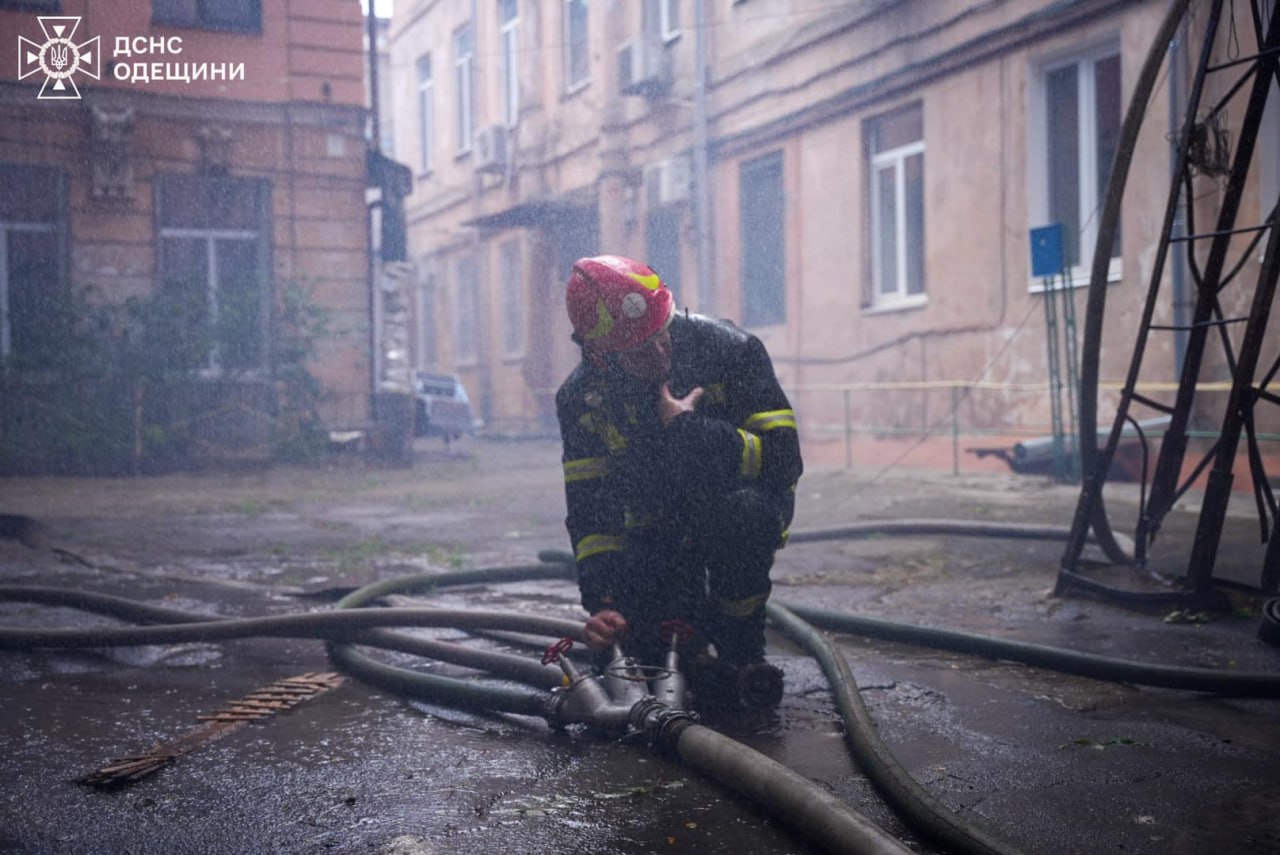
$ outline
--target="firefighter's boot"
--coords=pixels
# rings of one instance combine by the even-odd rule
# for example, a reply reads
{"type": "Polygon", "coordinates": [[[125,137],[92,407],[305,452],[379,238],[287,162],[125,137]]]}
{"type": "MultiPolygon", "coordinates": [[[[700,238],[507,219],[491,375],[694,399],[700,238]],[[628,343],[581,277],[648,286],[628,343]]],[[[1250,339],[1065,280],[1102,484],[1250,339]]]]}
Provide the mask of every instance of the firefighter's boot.
{"type": "Polygon", "coordinates": [[[765,660],[764,609],[762,605],[749,615],[738,617],[722,616],[719,622],[716,644],[725,677],[729,682],[728,688],[741,707],[749,709],[773,708],[780,703],[783,693],[783,676],[780,669],[765,660]]]}

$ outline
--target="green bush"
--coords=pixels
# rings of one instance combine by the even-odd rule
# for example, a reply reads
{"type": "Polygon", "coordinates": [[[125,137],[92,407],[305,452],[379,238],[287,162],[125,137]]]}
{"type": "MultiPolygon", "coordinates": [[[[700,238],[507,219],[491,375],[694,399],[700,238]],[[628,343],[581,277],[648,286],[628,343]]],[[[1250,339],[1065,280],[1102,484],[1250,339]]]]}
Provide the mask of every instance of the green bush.
{"type": "Polygon", "coordinates": [[[198,290],[173,283],[148,297],[132,297],[119,304],[100,301],[88,290],[72,295],[48,320],[25,351],[0,365],[0,473],[112,473],[161,471],[240,459],[308,460],[324,450],[326,437],[317,411],[324,392],[307,367],[318,338],[326,333],[327,317],[302,284],[289,282],[274,290],[276,301],[265,334],[228,331],[224,323],[245,321],[226,311],[217,330],[210,329],[207,301],[198,290]],[[210,372],[216,347],[236,350],[217,362],[237,367],[210,372]],[[267,369],[242,367],[261,363],[261,351],[266,350],[267,369]]]}

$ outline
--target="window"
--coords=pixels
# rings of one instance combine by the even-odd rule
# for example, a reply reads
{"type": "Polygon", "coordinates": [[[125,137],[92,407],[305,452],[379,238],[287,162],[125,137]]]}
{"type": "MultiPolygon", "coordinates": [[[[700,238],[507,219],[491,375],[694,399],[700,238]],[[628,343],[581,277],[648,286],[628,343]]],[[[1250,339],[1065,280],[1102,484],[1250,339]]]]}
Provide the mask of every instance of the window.
{"type": "Polygon", "coordinates": [[[0,359],[39,368],[65,343],[68,334],[70,301],[64,275],[62,241],[65,218],[65,181],[61,171],[52,168],[18,165],[0,165],[0,185],[6,189],[0,196],[0,359]]]}
{"type": "MultiPolygon", "coordinates": [[[[1268,215],[1280,196],[1280,157],[1274,155],[1280,148],[1280,82],[1273,81],[1267,102],[1257,145],[1260,163],[1259,186],[1261,203],[1260,220],[1268,215]]],[[[1259,251],[1259,259],[1265,251],[1265,241],[1259,251]]]]}
{"type": "Polygon", "coordinates": [[[419,122],[420,169],[425,175],[434,169],[434,149],[433,145],[434,125],[433,107],[434,89],[431,61],[431,55],[428,53],[418,58],[416,63],[419,122]]]}
{"type": "Polygon", "coordinates": [[[646,250],[645,261],[662,279],[669,289],[678,294],[680,283],[680,210],[678,206],[665,205],[650,209],[646,215],[646,227],[645,234],[646,250]]]}
{"type": "Polygon", "coordinates": [[[785,266],[783,162],[782,152],[775,152],[745,163],[740,167],[740,223],[741,267],[744,325],[753,326],[782,323],[785,319],[785,266]]]}
{"type": "Polygon", "coordinates": [[[436,325],[436,275],[429,261],[421,265],[422,275],[418,287],[417,336],[417,345],[418,367],[424,369],[435,367],[438,361],[436,325]]]}
{"type": "Polygon", "coordinates": [[[455,75],[456,139],[457,153],[462,154],[469,152],[472,146],[473,124],[472,104],[473,58],[472,36],[470,26],[466,25],[454,32],[453,43],[455,75]]]}
{"type": "Polygon", "coordinates": [[[519,240],[510,240],[500,245],[500,278],[502,299],[503,350],[505,356],[512,357],[522,355],[525,347],[525,296],[519,240]]]}
{"type": "Polygon", "coordinates": [[[176,304],[190,323],[192,339],[207,338],[207,356],[202,364],[190,366],[215,371],[238,371],[261,368],[266,365],[267,265],[266,219],[270,208],[270,185],[263,180],[191,175],[162,175],[157,178],[157,203],[159,227],[159,287],[178,300],[176,304]]]}
{"type": "Polygon", "coordinates": [[[670,42],[679,37],[680,33],[679,6],[678,0],[645,0],[644,9],[644,26],[646,34],[663,43],[670,42]]]}
{"type": "Polygon", "coordinates": [[[152,19],[155,24],[201,28],[205,29],[256,32],[261,32],[261,0],[152,0],[152,19]]]}
{"type": "MultiPolygon", "coordinates": [[[[1065,253],[1075,278],[1088,279],[1097,235],[1098,219],[1117,144],[1122,116],[1119,55],[1114,45],[1045,66],[1039,72],[1034,91],[1032,151],[1037,159],[1032,163],[1031,226],[1061,223],[1066,241],[1065,253]]],[[[1110,256],[1119,260],[1120,238],[1118,229],[1110,256]]]]}
{"type": "Polygon", "coordinates": [[[565,87],[566,91],[574,91],[583,87],[589,82],[588,21],[587,0],[564,0],[564,49],[565,87]]]}
{"type": "Polygon", "coordinates": [[[469,365],[476,363],[478,351],[477,340],[479,331],[478,314],[478,289],[480,285],[476,256],[468,255],[457,262],[455,269],[455,284],[456,306],[454,355],[456,364],[469,365]]]}
{"type": "Polygon", "coordinates": [[[501,71],[503,84],[503,98],[505,123],[510,127],[517,123],[519,114],[519,23],[517,0],[499,0],[500,10],[501,71]]]}
{"type": "Polygon", "coordinates": [[[866,142],[870,157],[869,172],[870,188],[871,306],[885,306],[920,303],[925,292],[924,269],[925,247],[924,214],[924,152],[922,108],[917,104],[871,120],[866,124],[866,142]]]}

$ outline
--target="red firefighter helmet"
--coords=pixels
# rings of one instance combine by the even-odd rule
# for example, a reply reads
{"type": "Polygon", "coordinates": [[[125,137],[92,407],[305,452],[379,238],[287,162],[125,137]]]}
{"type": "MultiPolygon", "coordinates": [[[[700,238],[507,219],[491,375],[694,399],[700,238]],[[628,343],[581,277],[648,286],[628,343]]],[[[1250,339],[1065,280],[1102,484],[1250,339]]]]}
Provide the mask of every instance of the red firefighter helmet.
{"type": "Polygon", "coordinates": [[[567,285],[567,306],[575,338],[591,357],[636,347],[666,327],[673,315],[674,298],[657,274],[645,264],[619,256],[602,255],[578,260],[574,265],[567,285]]]}

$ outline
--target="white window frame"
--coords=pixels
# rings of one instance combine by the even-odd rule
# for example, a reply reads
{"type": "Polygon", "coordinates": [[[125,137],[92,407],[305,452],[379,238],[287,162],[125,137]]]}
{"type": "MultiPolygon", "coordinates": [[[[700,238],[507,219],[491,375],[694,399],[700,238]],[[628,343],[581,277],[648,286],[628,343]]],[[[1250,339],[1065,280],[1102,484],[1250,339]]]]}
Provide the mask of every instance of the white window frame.
{"type": "MultiPolygon", "coordinates": [[[[1043,60],[1032,69],[1028,157],[1030,229],[1049,224],[1049,158],[1047,86],[1049,74],[1074,65],[1077,72],[1079,162],[1078,166],[1080,234],[1063,236],[1079,248],[1079,262],[1069,270],[1072,287],[1088,286],[1091,277],[1092,261],[1103,200],[1091,177],[1096,175],[1098,166],[1095,67],[1100,60],[1115,57],[1123,58],[1118,38],[1112,38],[1087,47],[1043,60]]],[[[1122,275],[1122,253],[1110,259],[1108,282],[1119,281],[1122,275]]],[[[1031,294],[1044,291],[1044,281],[1033,276],[1028,287],[1031,294]]]]}
{"type": "MultiPolygon", "coordinates": [[[[161,245],[165,239],[185,239],[202,241],[205,245],[207,278],[205,284],[209,310],[209,327],[216,330],[219,319],[219,272],[217,241],[237,241],[249,243],[256,249],[262,236],[258,231],[237,229],[204,229],[180,227],[163,227],[158,231],[161,245]]],[[[220,347],[216,339],[208,355],[208,361],[201,371],[202,376],[219,377],[223,375],[220,347]]],[[[244,374],[251,377],[263,374],[266,369],[264,364],[244,370],[244,374]]],[[[263,331],[263,359],[267,348],[266,335],[263,331]]],[[[264,292],[263,299],[269,298],[264,292]]]]}
{"type": "MultiPolygon", "coordinates": [[[[919,156],[923,160],[926,151],[923,136],[920,140],[882,151],[872,151],[869,162],[871,277],[871,310],[889,310],[921,306],[928,302],[927,281],[923,283],[920,293],[909,293],[908,270],[908,212],[906,178],[906,163],[911,157],[919,156]],[[894,192],[894,219],[896,286],[892,292],[883,291],[881,277],[884,261],[880,237],[884,225],[881,221],[881,173],[892,171],[894,192]]],[[[923,113],[923,104],[913,107],[923,113]]],[[[922,268],[922,277],[927,273],[922,268]]]]}
{"type": "Polygon", "coordinates": [[[417,78],[417,92],[419,116],[420,167],[423,174],[430,174],[434,168],[434,81],[431,52],[420,55],[416,62],[417,78]]]}
{"type": "Polygon", "coordinates": [[[563,0],[562,10],[563,14],[563,41],[564,47],[563,64],[566,93],[575,93],[590,84],[590,25],[588,0],[563,0]],[[582,7],[583,31],[581,48],[585,56],[583,76],[579,80],[573,78],[575,44],[572,29],[574,10],[578,6],[582,7]]]}
{"type": "Polygon", "coordinates": [[[474,54],[473,35],[470,22],[456,29],[453,35],[456,124],[457,135],[455,140],[459,156],[470,154],[474,132],[473,113],[473,72],[474,54]]]}
{"type": "Polygon", "coordinates": [[[681,34],[679,11],[679,0],[646,0],[644,9],[646,34],[660,39],[662,43],[668,44],[679,38],[681,34]]]}
{"type": "Polygon", "coordinates": [[[520,21],[518,0],[498,0],[500,7],[500,43],[502,68],[504,117],[507,127],[514,127],[518,122],[520,103],[519,25],[520,21]],[[510,17],[503,17],[510,11],[510,17]]]}
{"type": "Polygon", "coordinates": [[[679,0],[659,0],[661,34],[664,42],[670,42],[678,38],[681,34],[679,14],[679,0]]]}
{"type": "Polygon", "coordinates": [[[519,238],[503,241],[498,247],[500,286],[502,297],[502,342],[504,359],[518,359],[525,354],[525,310],[526,300],[524,284],[522,250],[519,238]]]}

